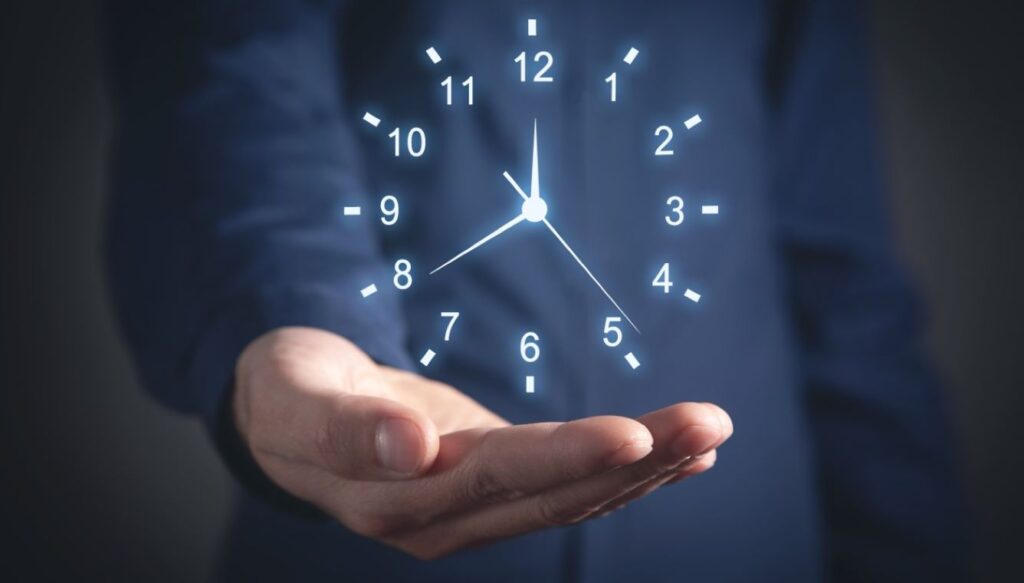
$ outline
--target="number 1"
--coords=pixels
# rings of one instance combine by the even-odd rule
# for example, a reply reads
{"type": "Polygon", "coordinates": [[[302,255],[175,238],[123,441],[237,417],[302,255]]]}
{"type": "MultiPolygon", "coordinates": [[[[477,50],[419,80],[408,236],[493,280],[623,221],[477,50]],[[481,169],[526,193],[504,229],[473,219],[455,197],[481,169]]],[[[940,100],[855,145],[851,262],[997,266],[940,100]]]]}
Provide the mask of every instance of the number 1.
{"type": "Polygon", "coordinates": [[[605,79],[605,82],[610,84],[610,102],[616,102],[617,92],[617,73],[613,72],[610,76],[605,79]]]}

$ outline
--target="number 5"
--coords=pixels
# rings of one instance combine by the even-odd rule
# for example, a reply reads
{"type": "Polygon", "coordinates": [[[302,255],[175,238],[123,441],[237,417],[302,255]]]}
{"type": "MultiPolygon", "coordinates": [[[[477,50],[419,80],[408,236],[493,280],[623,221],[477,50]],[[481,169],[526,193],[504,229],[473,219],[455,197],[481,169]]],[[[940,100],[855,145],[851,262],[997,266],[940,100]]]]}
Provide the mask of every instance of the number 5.
{"type": "Polygon", "coordinates": [[[454,325],[460,314],[459,312],[441,312],[441,318],[451,318],[446,328],[444,336],[444,340],[445,342],[449,341],[451,332],[454,325]]]}
{"type": "Polygon", "coordinates": [[[620,327],[612,325],[615,323],[621,323],[622,318],[618,316],[613,316],[605,318],[604,331],[605,335],[604,344],[609,347],[616,347],[622,342],[623,335],[620,327]],[[613,341],[609,335],[609,334],[613,335],[615,339],[613,341]]]}

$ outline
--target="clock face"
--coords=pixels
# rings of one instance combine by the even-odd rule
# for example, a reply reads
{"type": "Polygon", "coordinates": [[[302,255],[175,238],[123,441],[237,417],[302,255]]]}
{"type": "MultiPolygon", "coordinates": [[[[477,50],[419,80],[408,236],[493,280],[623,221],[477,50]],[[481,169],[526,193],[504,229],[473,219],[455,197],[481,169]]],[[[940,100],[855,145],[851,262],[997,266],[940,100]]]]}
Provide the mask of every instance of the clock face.
{"type": "MultiPolygon", "coordinates": [[[[416,122],[429,114],[398,111],[400,107],[365,107],[358,122],[365,137],[389,163],[384,173],[412,173],[399,190],[385,190],[343,207],[343,220],[373,224],[391,256],[385,257],[391,271],[368,276],[362,288],[349,292],[360,302],[392,301],[426,286],[435,307],[420,309],[418,321],[429,333],[415,335],[420,346],[412,346],[425,375],[459,342],[463,327],[491,316],[461,306],[457,286],[436,283],[452,277],[466,285],[467,278],[488,279],[479,266],[522,264],[522,279],[507,286],[528,291],[532,265],[540,261],[558,261],[560,278],[583,302],[601,307],[594,321],[578,330],[548,335],[543,321],[511,323],[505,340],[497,342],[513,385],[528,396],[545,392],[544,360],[551,352],[565,354],[572,346],[553,347],[552,343],[588,336],[603,347],[604,358],[616,360],[627,374],[640,375],[646,359],[643,341],[644,322],[632,318],[632,307],[612,282],[622,285],[622,279],[609,272],[609,263],[562,227],[561,219],[574,215],[556,184],[576,190],[572,177],[548,178],[565,165],[552,151],[564,155],[574,148],[565,146],[557,113],[571,115],[567,108],[536,106],[558,98],[545,90],[568,78],[588,88],[585,98],[602,102],[612,116],[618,108],[638,107],[630,86],[631,74],[644,64],[644,52],[631,44],[602,66],[593,79],[583,79],[562,66],[557,41],[544,35],[544,19],[528,18],[516,23],[519,44],[485,70],[489,77],[466,68],[467,61],[479,65],[479,59],[465,60],[428,42],[408,59],[418,59],[422,72],[408,88],[395,79],[387,90],[409,96],[422,89],[419,101],[431,104],[430,118],[441,124],[492,124],[496,110],[487,103],[492,97],[521,91],[524,97],[514,120],[503,120],[515,139],[511,148],[491,145],[498,152],[509,149],[507,164],[491,173],[476,167],[461,167],[436,149],[452,145],[443,128],[416,122]],[[454,182],[451,175],[472,177],[456,181],[463,196],[445,200],[424,200],[415,184],[454,182]],[[561,258],[516,257],[516,248],[501,243],[526,232],[533,238],[546,238],[542,252],[561,258]],[[474,209],[473,213],[445,213],[438,206],[463,204],[474,209]],[[398,233],[403,233],[404,245],[386,245],[398,233]],[[468,224],[462,220],[467,214],[475,218],[468,224]]],[[[645,213],[632,219],[649,229],[684,230],[694,221],[710,220],[719,213],[718,201],[685,196],[683,183],[667,193],[622,192],[624,197],[658,197],[659,204],[614,205],[609,212],[645,213]]],[[[670,162],[704,122],[699,111],[688,111],[677,118],[625,129],[649,143],[649,160],[670,162]]],[[[650,271],[630,286],[648,289],[643,301],[667,300],[698,305],[709,291],[682,279],[672,262],[656,258],[640,258],[650,271]]],[[[514,303],[515,290],[495,290],[495,296],[514,303]]],[[[602,240],[628,239],[632,233],[602,233],[602,240]]],[[[502,282],[480,281],[480,285],[503,286],[502,282]]],[[[625,175],[645,170],[622,169],[625,175]]]]}

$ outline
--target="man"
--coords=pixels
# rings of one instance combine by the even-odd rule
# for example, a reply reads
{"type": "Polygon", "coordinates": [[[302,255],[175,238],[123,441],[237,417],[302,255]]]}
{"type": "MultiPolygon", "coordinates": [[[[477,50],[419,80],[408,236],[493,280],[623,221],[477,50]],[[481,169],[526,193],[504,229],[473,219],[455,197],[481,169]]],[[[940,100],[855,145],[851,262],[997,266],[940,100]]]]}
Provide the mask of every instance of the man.
{"type": "Polygon", "coordinates": [[[935,580],[960,576],[958,512],[935,387],[918,355],[916,307],[893,260],[887,239],[862,9],[850,1],[777,2],[545,3],[528,10],[513,2],[262,2],[153,7],[126,3],[111,10],[111,36],[121,118],[109,254],[115,295],[145,382],[167,405],[205,417],[219,448],[246,489],[225,549],[222,576],[242,580],[587,580],[935,580]],[[366,303],[357,294],[366,281],[387,277],[398,249],[439,263],[503,214],[502,168],[522,172],[532,118],[543,127],[548,188],[571,240],[607,273],[643,330],[643,374],[628,378],[579,337],[608,311],[605,301],[543,232],[526,230],[435,277],[419,272],[415,293],[366,303]],[[527,320],[541,324],[555,354],[544,370],[545,393],[526,400],[504,354],[492,349],[527,320]],[[396,119],[427,119],[431,145],[427,159],[402,165],[379,155],[381,137],[356,124],[369,103],[396,119]],[[418,375],[409,351],[427,341],[441,302],[456,302],[477,320],[430,373],[448,386],[418,375]],[[387,187],[406,194],[408,225],[389,239],[373,233],[372,221],[343,223],[337,209],[387,187]],[[651,263],[681,263],[712,300],[691,313],[644,291],[651,263]],[[540,88],[505,75],[528,40],[522,30],[527,15],[538,18],[555,59],[553,84],[540,88]],[[685,232],[651,228],[675,189],[708,194],[727,212],[717,224],[689,222],[685,232]],[[474,108],[445,110],[433,97],[439,80],[421,57],[429,44],[442,45],[450,70],[476,75],[474,108]],[[652,156],[651,128],[695,110],[708,120],[667,164],[652,156]],[[636,39],[644,49],[611,108],[601,84],[618,44],[636,39]],[[710,475],[670,485],[710,469],[736,423],[737,433],[710,475]]]}

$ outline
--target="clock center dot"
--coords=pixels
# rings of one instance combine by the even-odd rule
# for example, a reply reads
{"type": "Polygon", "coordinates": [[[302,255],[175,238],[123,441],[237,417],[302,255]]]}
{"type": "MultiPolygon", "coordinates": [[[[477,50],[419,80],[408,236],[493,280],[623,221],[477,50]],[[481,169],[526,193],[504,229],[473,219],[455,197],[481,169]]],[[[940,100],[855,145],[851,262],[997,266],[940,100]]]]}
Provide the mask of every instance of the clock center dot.
{"type": "Polygon", "coordinates": [[[523,202],[521,209],[523,215],[529,222],[538,222],[543,221],[546,216],[548,208],[546,203],[541,197],[530,197],[523,202]]]}

